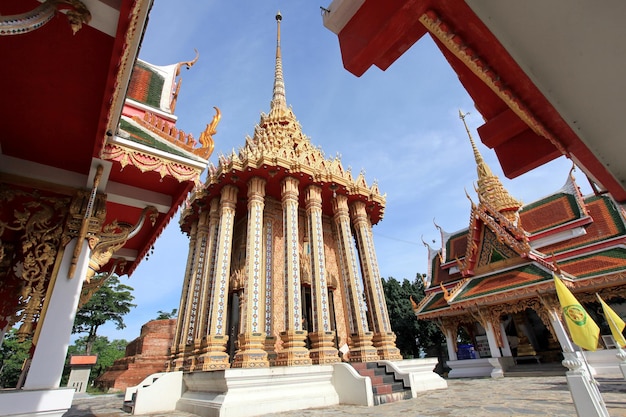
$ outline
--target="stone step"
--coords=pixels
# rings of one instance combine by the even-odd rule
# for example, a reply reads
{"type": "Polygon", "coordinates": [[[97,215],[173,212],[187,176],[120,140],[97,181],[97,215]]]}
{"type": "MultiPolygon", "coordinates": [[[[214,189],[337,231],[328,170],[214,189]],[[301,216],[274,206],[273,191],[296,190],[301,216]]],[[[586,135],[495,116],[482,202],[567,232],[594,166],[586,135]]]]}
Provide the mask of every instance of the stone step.
{"type": "MultiPolygon", "coordinates": [[[[135,405],[136,395],[137,395],[136,390],[132,395],[132,396],[131,400],[125,400],[123,404],[122,409],[125,413],[133,414],[135,405]]],[[[155,381],[159,379],[159,376],[157,376],[152,378],[152,380],[147,383],[142,385],[142,387],[147,387],[154,383],[155,381]]]]}
{"type": "Polygon", "coordinates": [[[123,411],[130,414],[133,414],[134,408],[134,402],[132,401],[124,401],[122,408],[123,411]]]}
{"type": "Polygon", "coordinates": [[[375,362],[369,362],[367,363],[353,363],[352,365],[360,375],[370,377],[371,381],[374,400],[374,405],[378,405],[412,398],[410,387],[405,387],[403,380],[398,380],[393,372],[387,372],[385,365],[379,365],[375,362]]]}

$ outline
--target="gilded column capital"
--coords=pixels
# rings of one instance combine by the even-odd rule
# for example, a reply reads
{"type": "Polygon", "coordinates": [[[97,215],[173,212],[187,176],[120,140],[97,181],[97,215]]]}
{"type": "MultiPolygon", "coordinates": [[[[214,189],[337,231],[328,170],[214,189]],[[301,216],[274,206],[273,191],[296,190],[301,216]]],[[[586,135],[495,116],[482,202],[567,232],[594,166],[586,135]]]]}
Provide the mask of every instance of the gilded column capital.
{"type": "Polygon", "coordinates": [[[366,204],[362,201],[354,201],[350,206],[350,213],[353,223],[356,225],[363,223],[370,225],[366,211],[366,204]]]}
{"type": "Polygon", "coordinates": [[[322,190],[319,186],[315,185],[311,185],[306,188],[305,193],[305,197],[306,209],[309,209],[309,206],[321,208],[322,198],[321,194],[322,190]]]}
{"type": "Polygon", "coordinates": [[[342,216],[349,216],[348,200],[347,196],[343,195],[338,195],[331,200],[332,208],[335,218],[342,216]]]}
{"type": "Polygon", "coordinates": [[[226,208],[235,209],[237,200],[238,188],[232,185],[226,185],[221,191],[221,197],[220,201],[222,208],[226,208]]]}
{"type": "Polygon", "coordinates": [[[267,181],[260,177],[255,176],[248,181],[248,195],[247,193],[249,199],[262,198],[265,196],[265,188],[267,181]]]}
{"type": "Polygon", "coordinates": [[[298,185],[299,187],[299,182],[296,178],[292,177],[285,177],[281,183],[281,192],[283,201],[288,200],[293,200],[293,199],[297,200],[299,193],[298,185]]]}
{"type": "Polygon", "coordinates": [[[213,221],[219,221],[219,215],[220,199],[217,197],[215,197],[210,201],[209,206],[209,216],[212,222],[213,221]]]}

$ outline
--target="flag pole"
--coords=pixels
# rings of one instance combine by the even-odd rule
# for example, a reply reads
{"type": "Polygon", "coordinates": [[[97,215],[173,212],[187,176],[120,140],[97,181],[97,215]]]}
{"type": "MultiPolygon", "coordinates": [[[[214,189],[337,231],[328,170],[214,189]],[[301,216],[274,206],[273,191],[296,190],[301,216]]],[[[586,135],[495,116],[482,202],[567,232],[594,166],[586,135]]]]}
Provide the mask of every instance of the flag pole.
{"type": "MultiPolygon", "coordinates": [[[[618,329],[619,327],[618,325],[613,318],[613,316],[606,311],[603,305],[607,303],[602,300],[602,299],[596,291],[596,296],[600,302],[606,319],[613,325],[611,326],[610,327],[612,335],[613,333],[613,329],[618,329]]],[[[614,337],[616,345],[617,345],[619,350],[622,350],[622,343],[614,337]]],[[[623,340],[623,335],[622,338],[623,340]]]]}
{"type": "MultiPolygon", "coordinates": [[[[561,316],[569,331],[569,338],[573,348],[572,352],[563,352],[564,359],[562,364],[570,370],[565,375],[578,417],[609,417],[608,411],[600,393],[598,385],[594,378],[586,357],[582,349],[582,345],[591,350],[597,348],[599,329],[595,322],[589,317],[580,303],[567,288],[558,276],[553,272],[555,288],[561,309],[561,316]]],[[[561,270],[555,266],[555,270],[561,270]]]]}
{"type": "MultiPolygon", "coordinates": [[[[626,380],[626,351],[623,350],[621,341],[616,339],[614,335],[613,337],[617,346],[618,354],[617,352],[616,357],[622,362],[618,365],[623,376],[626,380]]],[[[596,295],[601,304],[606,320],[610,320],[609,326],[613,335],[614,328],[617,332],[620,326],[618,326],[610,312],[606,311],[604,306],[606,303],[602,299],[596,291],[596,295]]],[[[607,308],[611,309],[610,308],[607,304],[607,308]]],[[[622,340],[624,339],[622,334],[622,340]]]]}

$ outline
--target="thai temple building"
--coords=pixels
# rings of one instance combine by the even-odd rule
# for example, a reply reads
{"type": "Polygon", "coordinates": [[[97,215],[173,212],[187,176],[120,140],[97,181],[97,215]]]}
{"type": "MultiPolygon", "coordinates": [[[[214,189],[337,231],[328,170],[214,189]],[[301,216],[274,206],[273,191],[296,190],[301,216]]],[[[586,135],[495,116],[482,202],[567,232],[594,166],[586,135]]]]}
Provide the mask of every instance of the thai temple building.
{"type": "Polygon", "coordinates": [[[174,109],[180,86],[179,69],[187,62],[161,68],[136,60],[152,1],[146,0],[67,2],[27,0],[0,4],[0,46],[5,62],[15,63],[0,68],[4,98],[0,106],[2,121],[0,128],[0,338],[15,330],[18,339],[32,340],[32,349],[17,387],[0,390],[0,416],[30,415],[61,416],[70,408],[75,388],[59,387],[76,312],[111,274],[130,275],[149,254],[155,241],[200,179],[213,149],[212,133],[220,116],[215,117],[198,139],[177,130],[174,109]]]}
{"type": "MultiPolygon", "coordinates": [[[[558,273],[578,300],[588,305],[587,309],[606,335],[610,335],[606,320],[599,314],[596,293],[623,313],[626,294],[626,250],[626,219],[624,211],[608,194],[583,196],[571,172],[561,189],[530,204],[524,204],[508,193],[483,159],[465,125],[474,154],[478,177],[476,188],[478,202],[471,201],[468,228],[449,233],[437,225],[441,235],[441,247],[433,248],[428,245],[428,271],[425,279],[426,295],[414,309],[418,319],[434,321],[446,336],[451,377],[478,376],[500,376],[516,364],[561,362],[570,345],[561,320],[561,311],[554,287],[553,273],[558,273]],[[457,346],[458,333],[463,328],[475,351],[457,346]]],[[[590,363],[599,374],[617,368],[618,362],[614,351],[607,356],[604,352],[586,352],[590,363]]],[[[600,349],[615,347],[606,336],[600,349]]]]}
{"type": "Polygon", "coordinates": [[[327,159],[303,132],[291,108],[287,106],[280,45],[280,23],[282,18],[279,12],[278,19],[275,76],[269,114],[263,113],[252,137],[247,137],[239,152],[219,157],[218,166],[210,166],[206,182],[192,194],[181,215],[181,228],[190,238],[189,254],[170,366],[172,370],[216,370],[228,368],[257,368],[335,363],[341,361],[341,348],[352,363],[401,359],[389,321],[371,228],[383,218],[385,201],[376,184],[368,186],[362,172],[355,179],[338,158],[327,159]]]}
{"type": "Polygon", "coordinates": [[[307,138],[286,100],[281,51],[281,16],[278,12],[275,72],[269,113],[262,113],[252,137],[247,137],[239,151],[219,157],[217,166],[210,165],[206,181],[192,192],[181,213],[180,226],[189,237],[189,250],[176,327],[166,372],[149,375],[140,384],[126,389],[127,409],[138,415],[176,410],[197,414],[240,417],[348,403],[369,406],[416,397],[419,391],[447,388],[447,382],[434,372],[437,358],[402,360],[390,323],[371,230],[383,217],[385,201],[376,184],[368,186],[362,173],[354,178],[337,157],[329,159],[307,138]]]}

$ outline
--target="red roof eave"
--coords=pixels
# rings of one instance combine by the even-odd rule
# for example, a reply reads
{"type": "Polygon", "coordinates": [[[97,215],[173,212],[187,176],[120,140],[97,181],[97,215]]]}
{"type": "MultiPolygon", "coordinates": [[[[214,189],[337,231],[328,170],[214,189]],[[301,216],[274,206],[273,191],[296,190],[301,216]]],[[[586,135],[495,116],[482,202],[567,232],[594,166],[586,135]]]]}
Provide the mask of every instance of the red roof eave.
{"type": "Polygon", "coordinates": [[[127,274],[130,277],[137,267],[142,259],[144,259],[153,245],[174,216],[184,201],[195,185],[193,181],[188,181],[187,185],[179,195],[173,197],[173,203],[169,211],[159,218],[158,223],[156,224],[150,237],[138,252],[137,258],[129,265],[127,274]]]}
{"type": "Polygon", "coordinates": [[[117,29],[111,56],[106,83],[94,145],[94,157],[99,158],[106,142],[107,136],[114,134],[120,118],[132,69],[137,56],[147,21],[148,12],[151,6],[152,0],[121,0],[117,29]]]}
{"type": "Polygon", "coordinates": [[[444,25],[454,26],[454,33],[464,42],[472,42],[473,51],[493,71],[498,83],[505,86],[518,97],[521,104],[526,107],[531,118],[549,133],[550,140],[527,128],[526,123],[516,115],[509,115],[510,105],[494,99],[493,93],[485,92],[485,81],[468,74],[469,70],[466,63],[459,60],[455,65],[450,53],[446,53],[441,43],[437,42],[486,120],[480,133],[482,141],[495,150],[503,170],[508,178],[514,178],[563,154],[573,159],[590,177],[608,190],[618,202],[626,202],[626,188],[614,177],[566,122],[469,6],[463,1],[427,0],[414,0],[402,2],[365,1],[338,33],[344,68],[359,77],[374,64],[384,70],[424,35],[428,32],[419,20],[426,11],[434,12],[445,20],[444,25]],[[488,133],[500,130],[495,128],[501,115],[513,120],[522,130],[513,132],[503,137],[493,138],[488,133]],[[496,108],[486,109],[495,104],[496,108]]]}

